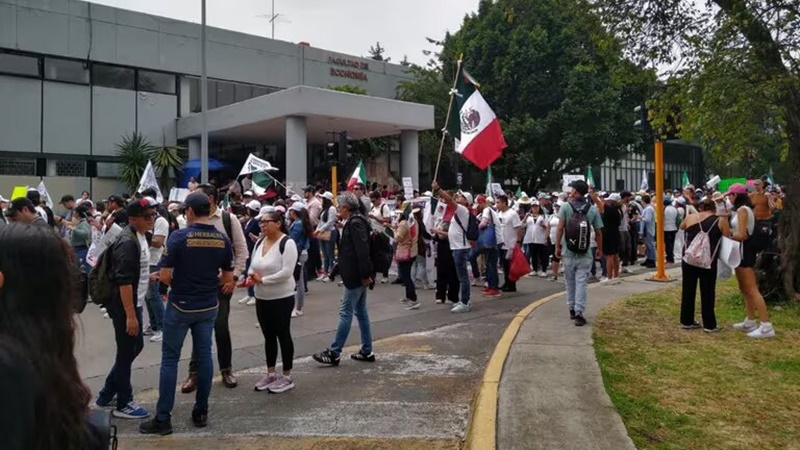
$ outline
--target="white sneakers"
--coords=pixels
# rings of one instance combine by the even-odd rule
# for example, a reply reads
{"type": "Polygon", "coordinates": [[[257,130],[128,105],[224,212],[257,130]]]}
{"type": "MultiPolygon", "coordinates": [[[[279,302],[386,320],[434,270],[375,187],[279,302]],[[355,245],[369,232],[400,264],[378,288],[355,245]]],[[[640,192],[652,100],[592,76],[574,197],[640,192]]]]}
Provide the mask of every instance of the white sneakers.
{"type": "Polygon", "coordinates": [[[733,329],[748,332],[755,330],[758,326],[757,321],[746,318],[743,322],[737,323],[733,325],[733,329]]]}
{"type": "Polygon", "coordinates": [[[292,314],[291,312],[291,317],[294,318],[303,316],[304,314],[302,310],[293,309],[292,314]]]}
{"type": "Polygon", "coordinates": [[[248,306],[252,306],[256,304],[256,299],[255,297],[251,297],[249,301],[247,301],[246,305],[248,306]]]}
{"type": "Polygon", "coordinates": [[[632,274],[635,272],[628,267],[623,267],[622,269],[622,273],[628,274],[632,274]]]}
{"type": "Polygon", "coordinates": [[[458,302],[451,310],[452,313],[463,313],[468,312],[471,310],[471,306],[462,302],[458,302]]]}
{"type": "Polygon", "coordinates": [[[541,278],[545,278],[547,277],[547,273],[544,271],[540,271],[538,274],[539,277],[541,278]]]}
{"type": "Polygon", "coordinates": [[[150,337],[149,341],[155,343],[162,342],[163,340],[163,332],[161,331],[157,331],[150,337]]]}
{"type": "Polygon", "coordinates": [[[246,304],[253,298],[249,296],[246,296],[244,297],[238,301],[238,304],[242,305],[245,304],[246,304]]]}
{"type": "Polygon", "coordinates": [[[775,331],[771,323],[767,322],[762,322],[759,327],[756,321],[747,318],[742,322],[733,325],[734,329],[746,332],[748,337],[756,339],[771,338],[775,337],[775,331]]]}

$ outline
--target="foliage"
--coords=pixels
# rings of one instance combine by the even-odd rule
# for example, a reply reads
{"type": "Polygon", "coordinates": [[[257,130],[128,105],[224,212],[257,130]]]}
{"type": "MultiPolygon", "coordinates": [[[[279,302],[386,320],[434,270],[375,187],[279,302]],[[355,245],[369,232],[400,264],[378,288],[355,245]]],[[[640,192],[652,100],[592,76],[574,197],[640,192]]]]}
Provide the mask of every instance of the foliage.
{"type": "Polygon", "coordinates": [[[371,59],[379,61],[387,62],[387,63],[391,61],[391,58],[387,58],[384,56],[385,52],[385,48],[381,46],[380,42],[376,42],[376,45],[370,47],[369,54],[371,59]]]}
{"type": "Polygon", "coordinates": [[[334,91],[361,95],[367,95],[368,93],[366,89],[362,87],[358,86],[345,84],[346,85],[330,86],[327,88],[334,91]]]}
{"type": "MultiPolygon", "coordinates": [[[[595,0],[595,5],[614,34],[626,42],[628,53],[639,61],[671,67],[665,75],[669,77],[669,91],[652,102],[655,125],[664,125],[678,112],[675,126],[680,135],[697,139],[710,148],[715,163],[738,163],[760,160],[784,168],[787,195],[781,220],[785,291],[792,296],[796,294],[800,280],[795,264],[800,258],[800,237],[796,232],[800,223],[800,158],[800,42],[800,7],[797,0],[708,0],[705,4],[689,0],[595,0]]],[[[750,165],[751,175],[764,169],[750,165]]]]}
{"type": "Polygon", "coordinates": [[[152,161],[161,189],[169,187],[170,181],[175,178],[177,172],[182,168],[186,150],[182,147],[172,146],[157,147],[152,145],[141,133],[135,132],[130,135],[123,136],[121,142],[117,144],[117,155],[120,159],[121,168],[120,179],[131,194],[136,191],[148,161],[152,161]]]}

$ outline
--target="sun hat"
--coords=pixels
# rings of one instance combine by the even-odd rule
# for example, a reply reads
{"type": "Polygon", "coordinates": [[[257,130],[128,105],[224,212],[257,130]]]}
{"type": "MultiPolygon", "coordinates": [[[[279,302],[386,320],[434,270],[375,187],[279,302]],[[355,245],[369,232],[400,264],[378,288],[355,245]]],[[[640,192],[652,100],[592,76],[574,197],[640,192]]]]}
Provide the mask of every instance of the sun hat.
{"type": "Polygon", "coordinates": [[[518,200],[518,203],[524,205],[528,205],[532,203],[532,201],[527,194],[523,192],[520,196],[518,200]]]}

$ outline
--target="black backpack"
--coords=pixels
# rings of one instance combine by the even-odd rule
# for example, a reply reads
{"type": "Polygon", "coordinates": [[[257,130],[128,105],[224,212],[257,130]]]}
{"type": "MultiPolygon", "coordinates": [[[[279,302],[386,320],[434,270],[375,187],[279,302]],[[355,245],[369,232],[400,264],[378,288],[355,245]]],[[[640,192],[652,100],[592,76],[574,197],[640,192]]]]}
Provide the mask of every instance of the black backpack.
{"type": "Polygon", "coordinates": [[[588,219],[588,213],[591,207],[591,203],[588,202],[576,209],[572,203],[568,203],[574,212],[566,223],[565,234],[567,249],[578,254],[586,254],[591,245],[590,241],[591,225],[588,219]]]}
{"type": "Polygon", "coordinates": [[[393,254],[390,239],[385,233],[372,231],[369,239],[370,245],[370,255],[375,273],[386,273],[391,266],[393,254]]]}
{"type": "MultiPolygon", "coordinates": [[[[112,301],[114,286],[109,277],[113,262],[112,259],[112,247],[116,244],[116,240],[101,254],[96,264],[90,272],[88,282],[88,289],[92,302],[101,306],[105,306],[112,301]]],[[[133,237],[139,248],[139,241],[137,237],[133,237]]],[[[129,227],[124,232],[133,234],[129,227]]],[[[142,253],[140,247],[138,254],[142,253]]],[[[117,242],[122,235],[122,234],[117,238],[117,242]]]]}
{"type": "Polygon", "coordinates": [[[471,242],[477,241],[479,236],[479,230],[478,223],[477,219],[475,215],[468,211],[468,225],[466,229],[465,229],[458,216],[458,211],[457,209],[453,216],[455,220],[464,233],[467,240],[471,242]]]}

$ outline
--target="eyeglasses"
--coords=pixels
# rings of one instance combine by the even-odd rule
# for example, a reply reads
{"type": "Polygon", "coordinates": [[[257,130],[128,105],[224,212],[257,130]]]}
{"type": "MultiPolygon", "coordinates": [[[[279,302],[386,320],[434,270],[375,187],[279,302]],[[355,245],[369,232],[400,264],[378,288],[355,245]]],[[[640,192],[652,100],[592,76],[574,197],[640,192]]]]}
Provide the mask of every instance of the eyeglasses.
{"type": "Polygon", "coordinates": [[[267,224],[271,222],[276,223],[280,223],[280,221],[279,220],[267,219],[268,220],[263,220],[259,222],[263,225],[267,224]]]}

